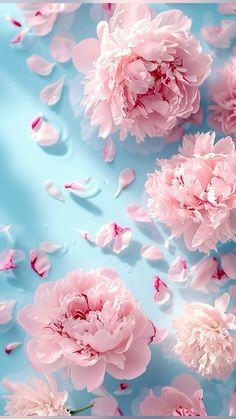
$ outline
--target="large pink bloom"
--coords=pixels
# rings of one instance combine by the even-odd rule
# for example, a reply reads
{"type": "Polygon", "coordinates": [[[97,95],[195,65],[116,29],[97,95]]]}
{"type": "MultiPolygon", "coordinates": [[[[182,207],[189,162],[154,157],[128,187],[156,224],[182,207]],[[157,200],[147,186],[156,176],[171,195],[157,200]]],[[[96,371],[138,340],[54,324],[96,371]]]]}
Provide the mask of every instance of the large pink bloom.
{"type": "Polygon", "coordinates": [[[21,9],[24,14],[25,19],[27,24],[29,28],[33,28],[37,36],[42,36],[46,35],[50,33],[60,13],[68,13],[72,12],[80,7],[80,3],[44,3],[32,2],[34,3],[28,2],[30,3],[19,3],[18,7],[21,9]]]}
{"type": "Polygon", "coordinates": [[[81,271],[68,274],[66,278],[53,283],[45,283],[40,285],[36,292],[34,305],[28,305],[19,313],[18,320],[23,327],[33,338],[27,344],[27,353],[34,367],[43,372],[49,373],[60,368],[66,369],[70,373],[74,386],[79,389],[87,388],[89,392],[101,386],[106,371],[116,379],[132,379],[142,374],[150,360],[150,349],[148,345],[152,339],[155,333],[153,325],[142,313],[137,302],[127,290],[116,272],[109,269],[102,268],[88,273],[81,271]]]}
{"type": "Polygon", "coordinates": [[[214,129],[219,130],[227,134],[234,134],[236,137],[236,57],[232,57],[231,62],[227,63],[222,69],[219,69],[219,77],[215,81],[211,83],[210,88],[210,97],[213,103],[209,108],[213,111],[209,118],[209,122],[214,129]]]}
{"type": "Polygon", "coordinates": [[[215,133],[203,133],[185,136],[183,140],[183,145],[180,149],[180,154],[174,156],[168,160],[158,160],[158,164],[162,170],[149,174],[145,187],[149,197],[149,203],[150,215],[159,219],[172,229],[172,238],[184,234],[185,244],[189,250],[198,250],[206,252],[216,247],[217,242],[225,242],[231,239],[235,240],[236,226],[236,156],[235,145],[230,137],[223,138],[214,145],[215,133]]]}
{"type": "Polygon", "coordinates": [[[207,304],[196,302],[191,303],[185,306],[184,313],[178,319],[174,320],[173,325],[176,331],[178,341],[174,348],[175,352],[186,366],[192,368],[204,377],[221,379],[225,379],[232,371],[236,363],[236,336],[234,332],[236,329],[236,317],[232,314],[225,314],[229,301],[229,294],[224,294],[215,301],[215,307],[207,304]]]}
{"type": "Polygon", "coordinates": [[[5,408],[6,415],[11,416],[71,416],[65,405],[69,394],[65,391],[61,392],[58,391],[56,382],[52,376],[47,376],[45,381],[35,377],[28,383],[15,383],[4,380],[3,386],[12,393],[3,397],[7,399],[7,402],[5,408]]]}
{"type": "Polygon", "coordinates": [[[178,10],[171,10],[159,13],[156,17],[146,5],[118,4],[109,22],[103,21],[98,24],[97,29],[98,39],[87,39],[78,44],[74,51],[73,59],[75,67],[80,71],[86,74],[83,104],[87,115],[91,118],[91,125],[100,126],[99,136],[105,138],[113,132],[119,130],[121,140],[125,139],[129,133],[136,137],[137,142],[143,141],[145,136],[156,137],[167,136],[183,120],[198,112],[200,98],[199,87],[210,73],[211,59],[208,54],[203,53],[199,43],[190,32],[191,21],[178,10]]]}

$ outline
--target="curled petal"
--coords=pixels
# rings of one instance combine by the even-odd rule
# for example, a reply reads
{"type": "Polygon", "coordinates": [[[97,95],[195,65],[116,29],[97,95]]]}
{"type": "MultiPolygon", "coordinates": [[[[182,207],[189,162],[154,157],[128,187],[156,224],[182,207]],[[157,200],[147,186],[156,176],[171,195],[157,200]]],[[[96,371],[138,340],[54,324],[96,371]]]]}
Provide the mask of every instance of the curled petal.
{"type": "Polygon", "coordinates": [[[40,250],[34,249],[33,249],[29,252],[30,262],[31,268],[35,271],[37,275],[38,275],[42,278],[46,278],[51,267],[51,264],[46,254],[40,250]]]}
{"type": "Polygon", "coordinates": [[[157,304],[162,305],[168,302],[170,298],[170,293],[168,287],[160,278],[161,277],[156,276],[154,279],[154,287],[155,289],[154,300],[157,304]]]}
{"type": "Polygon", "coordinates": [[[61,250],[63,246],[60,244],[53,242],[48,241],[44,241],[40,243],[39,248],[42,251],[48,253],[55,253],[60,250],[61,250]]]}
{"type": "Polygon", "coordinates": [[[55,64],[50,62],[43,58],[37,55],[31,55],[26,61],[29,68],[35,73],[42,76],[46,76],[50,75],[53,69],[55,64]]]}
{"type": "Polygon", "coordinates": [[[55,61],[63,63],[68,61],[71,59],[72,55],[73,48],[75,47],[76,43],[75,41],[70,34],[66,33],[64,34],[59,34],[54,36],[50,45],[50,49],[52,57],[56,60],[55,61]]]}
{"type": "Polygon", "coordinates": [[[119,176],[119,186],[117,191],[114,196],[114,198],[117,198],[120,194],[123,189],[124,189],[135,180],[136,176],[136,174],[135,170],[128,168],[122,171],[119,176]]]}
{"type": "Polygon", "coordinates": [[[141,256],[145,258],[145,259],[152,260],[163,260],[164,258],[164,256],[162,252],[157,246],[153,245],[144,245],[141,250],[141,256]]]}
{"type": "Polygon", "coordinates": [[[4,350],[6,354],[10,354],[10,353],[21,345],[21,342],[13,342],[8,344],[7,344],[4,349],[4,350]]]}
{"type": "Polygon", "coordinates": [[[65,76],[63,76],[63,77],[56,81],[55,83],[47,85],[43,88],[40,94],[40,97],[43,102],[48,103],[46,104],[50,106],[54,105],[59,102],[59,101],[61,97],[62,91],[64,84],[64,80],[65,76]]]}
{"type": "Polygon", "coordinates": [[[132,203],[127,206],[126,211],[129,217],[135,221],[138,222],[143,222],[147,223],[151,222],[151,219],[147,211],[140,205],[135,203],[132,203]]]}
{"type": "Polygon", "coordinates": [[[7,249],[0,253],[0,271],[5,271],[7,270],[16,268],[16,266],[14,263],[14,258],[16,255],[16,250],[14,249],[7,249]]]}
{"type": "Polygon", "coordinates": [[[31,124],[31,130],[30,134],[32,139],[39,145],[43,147],[50,146],[55,144],[59,141],[60,137],[59,133],[54,126],[50,124],[41,117],[37,117],[31,124]]]}
{"type": "Polygon", "coordinates": [[[21,31],[21,32],[16,35],[16,37],[11,40],[11,44],[17,44],[21,42],[24,38],[29,30],[28,28],[21,31]]]}
{"type": "Polygon", "coordinates": [[[16,303],[16,301],[12,300],[7,300],[3,301],[0,301],[0,325],[5,324],[11,321],[12,319],[12,311],[16,303]]]}
{"type": "Polygon", "coordinates": [[[124,228],[124,230],[117,235],[114,241],[114,243],[112,249],[115,253],[119,253],[124,250],[129,246],[131,239],[132,236],[131,229],[127,227],[128,228],[124,228]]]}
{"type": "Polygon", "coordinates": [[[175,260],[170,267],[168,271],[168,277],[171,281],[178,282],[183,282],[187,281],[188,277],[188,272],[186,260],[183,257],[179,256],[175,259],[175,260]]]}
{"type": "Polygon", "coordinates": [[[104,144],[102,151],[102,157],[104,161],[109,163],[113,161],[115,157],[116,153],[116,147],[115,143],[112,138],[109,138],[104,144]]]}

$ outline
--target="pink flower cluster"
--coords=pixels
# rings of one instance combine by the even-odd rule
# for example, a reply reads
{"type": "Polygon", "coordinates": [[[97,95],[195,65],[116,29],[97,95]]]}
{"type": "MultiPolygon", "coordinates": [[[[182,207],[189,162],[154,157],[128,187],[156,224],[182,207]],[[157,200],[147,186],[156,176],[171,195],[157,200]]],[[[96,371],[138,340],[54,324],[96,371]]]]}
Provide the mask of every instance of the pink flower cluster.
{"type": "Polygon", "coordinates": [[[213,103],[209,108],[212,112],[209,118],[209,122],[211,126],[215,129],[223,132],[226,134],[231,134],[236,136],[236,68],[236,57],[232,57],[231,62],[227,63],[223,68],[219,69],[219,75],[221,76],[211,83],[210,88],[210,97],[213,103]]]}
{"type": "Polygon", "coordinates": [[[236,327],[236,317],[232,314],[225,314],[230,298],[229,294],[224,294],[215,301],[215,306],[198,302],[194,302],[185,306],[184,313],[178,319],[174,320],[173,324],[176,331],[178,341],[174,348],[181,361],[188,367],[192,368],[204,377],[212,378],[225,379],[232,371],[236,363],[236,337],[235,333],[236,327]]]}
{"type": "Polygon", "coordinates": [[[75,47],[73,57],[74,66],[80,71],[86,74],[83,104],[93,126],[100,126],[99,136],[105,138],[115,131],[120,131],[120,139],[124,140],[129,134],[136,137],[138,143],[144,140],[145,136],[156,137],[168,136],[180,123],[199,111],[200,96],[199,87],[210,73],[211,59],[209,55],[203,52],[199,43],[190,32],[191,22],[180,10],[171,10],[159,13],[155,17],[152,12],[145,4],[129,5],[124,3],[117,6],[112,17],[109,22],[103,21],[98,24],[97,29],[98,39],[92,38],[84,40],[75,47]]]}
{"type": "Polygon", "coordinates": [[[27,343],[27,352],[30,360],[35,368],[45,373],[50,373],[60,368],[67,370],[70,374],[74,385],[78,390],[87,387],[88,391],[92,391],[100,386],[103,382],[105,372],[118,379],[132,379],[142,374],[150,360],[151,354],[149,345],[155,334],[154,326],[142,313],[137,302],[127,290],[116,272],[103,268],[88,273],[83,271],[68,274],[66,278],[53,283],[43,283],[38,287],[35,297],[35,304],[25,306],[18,316],[18,320],[22,327],[34,338],[27,343]]]}
{"type": "Polygon", "coordinates": [[[224,242],[235,239],[236,229],[236,156],[235,145],[230,137],[223,138],[214,145],[215,133],[203,133],[185,136],[183,140],[183,144],[179,154],[168,160],[157,160],[161,170],[150,174],[145,186],[149,199],[148,203],[151,216],[159,219],[171,228],[173,238],[183,234],[186,246],[190,250],[197,250],[205,252],[215,248],[218,242],[224,242]]]}

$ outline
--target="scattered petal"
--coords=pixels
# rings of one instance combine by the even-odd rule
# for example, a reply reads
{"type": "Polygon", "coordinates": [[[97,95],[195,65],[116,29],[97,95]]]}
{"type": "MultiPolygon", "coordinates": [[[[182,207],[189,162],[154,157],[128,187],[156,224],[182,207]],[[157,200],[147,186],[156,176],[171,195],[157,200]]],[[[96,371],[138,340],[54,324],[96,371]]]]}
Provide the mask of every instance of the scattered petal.
{"type": "Polygon", "coordinates": [[[4,349],[5,353],[8,354],[9,354],[14,350],[20,346],[21,346],[21,342],[14,342],[7,344],[4,349]]]}
{"type": "Polygon", "coordinates": [[[0,253],[0,271],[5,271],[7,270],[16,268],[16,266],[14,263],[14,258],[16,254],[16,250],[14,249],[7,249],[0,253]]]}
{"type": "Polygon", "coordinates": [[[31,249],[29,253],[30,261],[31,268],[35,271],[37,275],[38,275],[42,278],[46,278],[51,267],[51,264],[46,254],[40,250],[31,249]]]}
{"type": "Polygon", "coordinates": [[[84,184],[83,183],[78,181],[73,181],[75,182],[66,183],[64,186],[65,189],[70,189],[82,191],[86,191],[84,190],[86,189],[84,184]]]}
{"type": "Polygon", "coordinates": [[[47,193],[54,198],[60,201],[65,202],[64,196],[59,188],[53,181],[49,180],[44,183],[44,188],[47,193]]]}
{"type": "Polygon", "coordinates": [[[201,29],[201,34],[206,41],[211,45],[217,48],[229,48],[231,43],[231,39],[235,37],[236,33],[236,23],[235,21],[227,20],[222,20],[220,26],[203,26],[201,29]]]}
{"type": "Polygon", "coordinates": [[[93,63],[97,58],[99,56],[99,52],[100,48],[98,40],[94,38],[89,38],[83,40],[76,45],[73,49],[72,56],[72,60],[75,67],[79,72],[86,74],[92,69],[93,63]]]}
{"type": "Polygon", "coordinates": [[[15,26],[20,27],[22,27],[22,25],[19,21],[14,18],[10,16],[5,16],[5,19],[15,26]]]}
{"type": "Polygon", "coordinates": [[[43,88],[40,94],[40,97],[43,102],[47,103],[48,106],[50,106],[54,105],[59,102],[59,101],[61,97],[62,91],[64,84],[64,80],[65,76],[64,76],[58,80],[54,83],[47,85],[43,88]]]}
{"type": "Polygon", "coordinates": [[[93,405],[92,409],[92,413],[96,416],[121,416],[121,412],[118,406],[118,404],[114,397],[110,396],[112,395],[108,395],[103,397],[99,397],[93,400],[94,405],[93,405]]]}
{"type": "Polygon", "coordinates": [[[50,124],[41,117],[37,117],[31,124],[31,130],[30,134],[32,139],[40,146],[44,147],[45,146],[50,146],[57,143],[58,142],[60,138],[60,134],[59,133],[54,126],[50,124]]]}
{"type": "Polygon", "coordinates": [[[190,271],[190,275],[192,279],[190,285],[191,288],[197,291],[205,292],[206,293],[213,292],[218,290],[218,287],[212,282],[215,274],[217,272],[218,264],[217,260],[214,258],[202,258],[198,263],[191,267],[190,271]]]}
{"type": "Polygon", "coordinates": [[[104,161],[109,163],[113,161],[115,157],[116,153],[116,147],[115,143],[112,138],[109,138],[104,144],[102,151],[102,157],[104,161]]]}
{"type": "Polygon", "coordinates": [[[141,248],[141,256],[145,258],[145,259],[152,260],[163,260],[164,258],[164,256],[162,252],[157,246],[153,245],[147,245],[149,244],[145,245],[141,248]]]}
{"type": "Polygon", "coordinates": [[[77,45],[75,41],[70,34],[64,33],[66,34],[59,34],[54,36],[50,45],[50,49],[52,57],[58,62],[64,63],[71,59],[72,55],[73,48],[77,45]]]}
{"type": "Polygon", "coordinates": [[[112,244],[112,250],[116,253],[120,253],[120,252],[128,247],[130,243],[132,234],[130,228],[128,227],[121,227],[116,224],[116,223],[113,223],[102,226],[96,236],[96,246],[103,248],[111,244],[112,244]]]}
{"type": "Polygon", "coordinates": [[[94,241],[89,233],[85,231],[77,229],[76,231],[80,234],[83,239],[90,242],[94,242],[94,241]]]}
{"type": "Polygon", "coordinates": [[[222,255],[221,258],[221,265],[223,270],[227,276],[231,279],[236,279],[236,255],[232,253],[227,253],[229,254],[222,255]]]}
{"type": "Polygon", "coordinates": [[[167,336],[168,334],[168,329],[166,328],[156,328],[156,332],[155,336],[152,341],[153,344],[161,344],[167,336]]]}
{"type": "Polygon", "coordinates": [[[125,169],[120,173],[119,180],[119,186],[117,191],[114,196],[114,198],[117,198],[120,194],[123,189],[124,189],[135,180],[136,176],[135,170],[128,168],[126,169],[125,169]]]}
{"type": "Polygon", "coordinates": [[[11,44],[17,44],[21,42],[22,41],[29,30],[28,28],[26,29],[25,29],[19,33],[18,33],[16,37],[11,40],[11,44]]]}
{"type": "Polygon", "coordinates": [[[31,70],[37,74],[42,76],[46,76],[50,75],[53,69],[55,64],[50,62],[43,58],[37,55],[31,55],[26,61],[28,66],[31,70]]]}
{"type": "Polygon", "coordinates": [[[16,301],[12,300],[7,300],[3,301],[0,301],[0,325],[5,324],[11,321],[12,319],[12,311],[16,303],[16,301]]]}
{"type": "Polygon", "coordinates": [[[162,305],[168,302],[170,298],[170,293],[168,289],[168,286],[161,280],[159,276],[156,276],[154,279],[154,287],[156,291],[154,295],[154,301],[158,304],[162,305]]]}
{"type": "Polygon", "coordinates": [[[48,241],[44,241],[40,243],[39,248],[42,251],[46,253],[55,253],[60,250],[61,250],[63,246],[60,244],[54,242],[48,241]]]}
{"type": "Polygon", "coordinates": [[[168,271],[168,277],[171,281],[178,282],[183,282],[187,281],[188,277],[188,270],[186,261],[183,257],[179,256],[175,259],[175,260],[170,267],[168,271]]]}
{"type": "Polygon", "coordinates": [[[66,183],[64,186],[67,189],[74,195],[75,195],[81,198],[90,198],[96,195],[100,192],[100,188],[98,187],[97,183],[93,178],[89,177],[84,180],[80,182],[81,181],[74,181],[66,183]]]}
{"type": "Polygon", "coordinates": [[[229,304],[230,299],[230,295],[228,293],[224,293],[224,294],[220,296],[220,297],[215,300],[215,308],[220,312],[223,314],[226,311],[229,304]]]}
{"type": "Polygon", "coordinates": [[[138,222],[143,222],[147,223],[152,222],[152,221],[147,211],[140,205],[135,203],[132,203],[127,206],[126,211],[129,217],[135,221],[138,222]]]}

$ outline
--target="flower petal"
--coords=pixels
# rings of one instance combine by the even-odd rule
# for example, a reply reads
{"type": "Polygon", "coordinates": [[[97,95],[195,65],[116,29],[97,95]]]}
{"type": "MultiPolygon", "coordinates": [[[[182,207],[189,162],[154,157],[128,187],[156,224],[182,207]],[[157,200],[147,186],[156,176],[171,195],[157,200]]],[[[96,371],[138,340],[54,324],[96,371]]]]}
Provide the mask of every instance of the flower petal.
{"type": "Polygon", "coordinates": [[[72,55],[73,48],[75,47],[76,43],[75,41],[70,34],[66,33],[62,34],[58,34],[54,36],[50,45],[50,51],[53,58],[58,62],[63,63],[68,61],[71,59],[72,55]]]}
{"type": "Polygon", "coordinates": [[[60,201],[65,202],[64,196],[59,188],[53,181],[49,180],[44,183],[44,188],[47,193],[52,197],[60,201]]]}
{"type": "Polygon", "coordinates": [[[42,76],[46,76],[50,75],[53,69],[55,64],[50,62],[43,58],[38,55],[31,55],[26,61],[28,66],[31,70],[37,74],[42,76]]]}
{"type": "Polygon", "coordinates": [[[132,203],[127,206],[126,211],[129,217],[135,221],[138,222],[143,222],[148,223],[152,221],[147,211],[140,205],[136,203],[132,203]]]}
{"type": "Polygon", "coordinates": [[[104,145],[102,151],[102,157],[104,161],[109,163],[113,161],[115,157],[116,153],[116,147],[115,143],[111,137],[104,143],[104,145]]]}
{"type": "Polygon", "coordinates": [[[221,265],[223,270],[230,279],[236,279],[236,255],[232,253],[227,253],[229,254],[222,255],[221,258],[221,265]]]}
{"type": "Polygon", "coordinates": [[[30,261],[31,268],[36,272],[36,274],[43,278],[46,278],[51,267],[51,264],[46,254],[40,250],[31,249],[29,253],[30,261]]]}
{"type": "Polygon", "coordinates": [[[63,246],[60,244],[53,242],[48,241],[44,241],[40,243],[39,248],[42,251],[48,253],[54,253],[60,250],[63,246]]]}
{"type": "Polygon", "coordinates": [[[136,173],[134,169],[127,168],[122,171],[119,176],[119,186],[117,191],[114,196],[114,198],[117,198],[120,194],[123,189],[124,189],[135,180],[136,176],[136,173]]]}
{"type": "Polygon", "coordinates": [[[50,146],[57,143],[58,142],[60,138],[60,134],[59,133],[54,126],[50,124],[41,117],[37,117],[32,123],[31,126],[31,130],[30,134],[32,139],[40,146],[44,147],[45,146],[50,146]]]}
{"type": "Polygon", "coordinates": [[[61,97],[62,91],[64,84],[64,80],[65,76],[63,76],[63,77],[56,81],[56,82],[45,86],[40,93],[40,97],[43,102],[47,103],[48,106],[50,106],[54,105],[59,102],[59,101],[61,97]]]}
{"type": "Polygon", "coordinates": [[[16,250],[14,249],[7,249],[0,253],[0,271],[5,271],[7,270],[16,268],[16,266],[13,261],[15,256],[16,256],[16,250]]]}
{"type": "Polygon", "coordinates": [[[5,324],[11,321],[12,319],[12,311],[16,303],[16,301],[12,300],[7,300],[3,301],[4,300],[0,301],[0,324],[5,324]]]}
{"type": "Polygon", "coordinates": [[[170,267],[168,271],[168,277],[171,281],[178,282],[183,282],[187,281],[188,277],[188,272],[186,260],[183,257],[179,256],[175,259],[175,260],[170,267]]]}
{"type": "Polygon", "coordinates": [[[145,258],[145,259],[152,260],[163,260],[164,258],[164,256],[162,252],[158,247],[154,245],[150,245],[146,244],[141,249],[141,256],[145,258]]]}
{"type": "Polygon", "coordinates": [[[93,62],[96,60],[99,55],[99,43],[97,39],[93,38],[90,38],[83,40],[74,47],[73,50],[72,57],[73,63],[76,69],[80,72],[86,74],[92,69],[93,62]]]}

